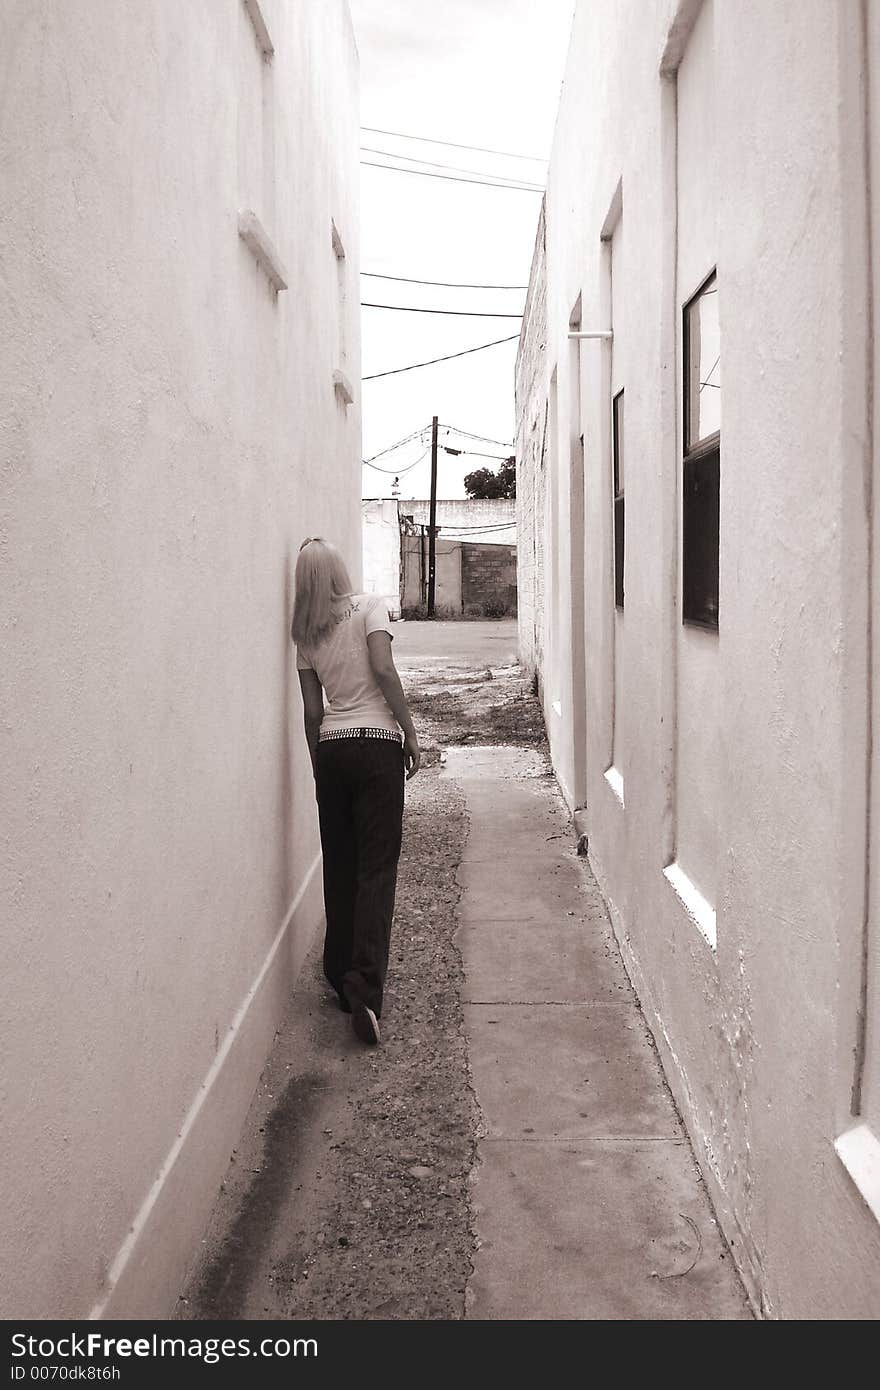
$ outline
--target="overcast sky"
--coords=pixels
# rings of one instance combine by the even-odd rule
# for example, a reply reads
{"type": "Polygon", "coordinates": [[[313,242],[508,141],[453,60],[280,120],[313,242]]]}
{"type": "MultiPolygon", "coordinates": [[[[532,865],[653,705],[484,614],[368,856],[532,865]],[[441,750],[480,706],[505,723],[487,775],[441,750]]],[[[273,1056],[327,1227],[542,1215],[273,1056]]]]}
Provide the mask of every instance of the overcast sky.
{"type": "MultiPolygon", "coordinates": [[[[360,56],[362,126],[546,158],[550,150],[574,0],[350,0],[360,56]]],[[[497,189],[361,166],[361,269],[430,280],[526,286],[541,199],[539,193],[497,189]]],[[[425,425],[437,414],[442,422],[509,444],[514,432],[514,341],[470,356],[363,384],[363,439],[365,459],[425,425]]],[[[362,309],[364,376],[518,333],[519,318],[410,314],[369,308],[362,309]]],[[[525,290],[447,289],[362,277],[362,301],[518,314],[524,305],[525,290]]],[[[544,184],[546,164],[413,141],[363,130],[361,145],[454,167],[436,173],[465,170],[544,184]]],[[[439,453],[439,497],[464,497],[463,475],[479,466],[497,467],[496,460],[439,453]]],[[[399,477],[403,498],[429,495],[429,456],[399,477]]],[[[407,469],[428,445],[427,437],[375,462],[384,468],[407,469]]],[[[390,496],[392,477],[364,467],[364,497],[390,496]]],[[[471,448],[502,455],[513,450],[471,441],[471,448]]],[[[440,440],[461,447],[469,442],[443,432],[440,440]]],[[[362,160],[384,160],[382,155],[364,151],[362,160]]]]}

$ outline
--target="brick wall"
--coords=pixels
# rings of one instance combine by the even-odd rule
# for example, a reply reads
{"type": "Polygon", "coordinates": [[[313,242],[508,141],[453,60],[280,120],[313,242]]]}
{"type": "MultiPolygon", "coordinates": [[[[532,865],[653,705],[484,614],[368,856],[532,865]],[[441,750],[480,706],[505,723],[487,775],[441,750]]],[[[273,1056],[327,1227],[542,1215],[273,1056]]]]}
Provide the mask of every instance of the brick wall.
{"type": "MultiPolygon", "coordinates": [[[[445,540],[441,536],[436,545],[435,599],[438,616],[457,617],[475,607],[480,609],[487,603],[502,605],[509,614],[516,614],[517,596],[517,551],[514,545],[476,544],[445,540]]],[[[424,563],[421,550],[422,538],[418,535],[407,535],[402,538],[404,570],[403,609],[415,607],[425,602],[427,569],[427,537],[424,541],[424,563]]]]}
{"type": "Polygon", "coordinates": [[[462,545],[461,566],[461,585],[463,610],[466,614],[471,606],[481,607],[487,603],[497,603],[514,615],[517,610],[517,550],[515,546],[467,543],[462,545]]]}

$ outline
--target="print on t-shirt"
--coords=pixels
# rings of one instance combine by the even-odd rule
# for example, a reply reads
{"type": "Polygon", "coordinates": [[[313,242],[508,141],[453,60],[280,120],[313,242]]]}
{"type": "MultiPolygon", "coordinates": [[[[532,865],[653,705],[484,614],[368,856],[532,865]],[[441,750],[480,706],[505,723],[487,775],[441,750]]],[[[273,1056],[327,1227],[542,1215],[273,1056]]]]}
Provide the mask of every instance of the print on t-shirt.
{"type": "Polygon", "coordinates": [[[359,603],[353,599],[345,609],[338,613],[331,613],[335,625],[338,626],[344,621],[350,618],[352,614],[359,611],[359,603]]]}
{"type": "Polygon", "coordinates": [[[367,639],[372,632],[383,631],[393,638],[386,602],[382,596],[353,595],[344,601],[345,606],[333,613],[334,626],[329,636],[314,649],[297,651],[297,669],[313,669],[318,676],[328,701],[321,726],[322,733],[340,729],[369,727],[398,732],[399,726],[376,680],[371,667],[367,639]]]}

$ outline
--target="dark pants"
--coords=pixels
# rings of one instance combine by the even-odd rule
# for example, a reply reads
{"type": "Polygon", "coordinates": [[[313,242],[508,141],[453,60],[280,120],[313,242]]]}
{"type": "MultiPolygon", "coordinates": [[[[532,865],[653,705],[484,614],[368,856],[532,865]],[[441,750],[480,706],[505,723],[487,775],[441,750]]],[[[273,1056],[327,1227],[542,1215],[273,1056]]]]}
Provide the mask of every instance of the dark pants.
{"type": "Polygon", "coordinates": [[[404,792],[404,767],[402,746],[395,741],[360,737],[327,740],[318,744],[316,782],[323,861],[323,878],[326,927],[323,961],[324,975],[348,1004],[364,1003],[380,1017],[387,966],[401,841],[404,792]]]}

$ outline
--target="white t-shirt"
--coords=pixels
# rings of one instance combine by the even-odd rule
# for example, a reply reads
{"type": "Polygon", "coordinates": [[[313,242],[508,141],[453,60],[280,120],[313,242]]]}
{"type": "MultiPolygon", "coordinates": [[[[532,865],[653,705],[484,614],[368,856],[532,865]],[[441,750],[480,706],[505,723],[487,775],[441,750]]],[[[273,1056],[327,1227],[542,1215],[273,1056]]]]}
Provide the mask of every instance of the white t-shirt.
{"type": "Polygon", "coordinates": [[[380,595],[354,594],[336,604],[334,612],[336,626],[327,638],[315,648],[297,648],[297,669],[314,669],[328,699],[321,725],[321,732],[353,728],[376,728],[400,733],[399,726],[375,678],[370,664],[367,637],[371,632],[386,631],[393,638],[388,617],[386,600],[380,595]]]}

